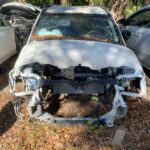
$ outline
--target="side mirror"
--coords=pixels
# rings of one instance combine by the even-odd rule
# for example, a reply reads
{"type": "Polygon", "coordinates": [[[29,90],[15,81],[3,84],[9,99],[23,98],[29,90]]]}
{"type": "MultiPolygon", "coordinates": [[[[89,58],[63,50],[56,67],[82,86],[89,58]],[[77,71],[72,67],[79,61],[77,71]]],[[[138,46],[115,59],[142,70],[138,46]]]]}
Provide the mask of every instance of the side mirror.
{"type": "Polygon", "coordinates": [[[128,30],[123,30],[122,33],[122,35],[125,41],[127,41],[131,36],[131,32],[128,30]]]}

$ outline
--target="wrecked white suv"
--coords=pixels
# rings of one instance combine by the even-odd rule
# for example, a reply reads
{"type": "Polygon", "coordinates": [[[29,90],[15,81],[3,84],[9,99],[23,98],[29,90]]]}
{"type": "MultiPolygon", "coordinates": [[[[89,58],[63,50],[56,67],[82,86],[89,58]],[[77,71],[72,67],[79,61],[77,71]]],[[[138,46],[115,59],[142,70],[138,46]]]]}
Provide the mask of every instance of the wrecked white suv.
{"type": "MultiPolygon", "coordinates": [[[[126,96],[140,97],[145,96],[146,92],[145,75],[141,66],[136,56],[130,49],[126,48],[124,41],[116,24],[109,12],[101,7],[93,6],[51,6],[41,12],[36,21],[33,28],[27,44],[23,48],[16,62],[13,70],[11,70],[9,75],[10,79],[10,90],[11,94],[18,97],[18,102],[24,96],[28,96],[29,103],[28,104],[27,109],[31,118],[38,119],[50,123],[72,123],[87,122],[91,120],[97,123],[106,123],[109,127],[113,126],[114,120],[124,117],[127,112],[127,106],[125,100],[126,96]],[[44,108],[45,103],[52,104],[50,97],[47,102],[48,96],[56,94],[61,94],[64,93],[70,94],[99,95],[107,102],[111,103],[111,109],[102,115],[90,116],[85,116],[81,117],[77,116],[65,117],[50,113],[44,108]],[[19,81],[23,83],[25,87],[23,91],[16,91],[16,85],[19,81]]],[[[19,107],[18,103],[15,106],[15,111],[18,116],[20,116],[19,107]]],[[[57,99],[53,99],[54,103],[58,103],[57,99]]],[[[79,108],[71,108],[75,110],[79,108]]]]}

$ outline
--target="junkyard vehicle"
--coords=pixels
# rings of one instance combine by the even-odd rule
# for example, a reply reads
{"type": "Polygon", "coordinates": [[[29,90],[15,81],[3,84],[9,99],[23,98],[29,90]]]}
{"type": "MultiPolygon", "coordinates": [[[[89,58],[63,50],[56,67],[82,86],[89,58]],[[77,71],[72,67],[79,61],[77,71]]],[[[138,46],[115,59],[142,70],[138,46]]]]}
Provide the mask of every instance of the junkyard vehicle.
{"type": "Polygon", "coordinates": [[[40,12],[41,10],[40,8],[33,5],[27,3],[15,2],[11,2],[2,5],[0,11],[2,13],[12,26],[18,29],[19,29],[21,35],[20,36],[23,41],[23,43],[26,43],[28,37],[30,33],[32,26],[34,23],[36,18],[40,12]]]}
{"type": "MultiPolygon", "coordinates": [[[[19,103],[22,97],[28,95],[29,103],[27,109],[31,118],[42,120],[49,123],[70,123],[87,122],[91,120],[97,123],[106,123],[109,127],[113,126],[114,120],[124,117],[127,111],[127,106],[124,97],[126,96],[141,97],[145,95],[146,88],[145,81],[145,75],[141,66],[136,56],[132,51],[125,47],[124,41],[116,24],[108,11],[100,7],[92,6],[52,6],[43,10],[37,19],[27,43],[23,48],[16,62],[13,70],[11,70],[9,75],[10,79],[10,90],[11,94],[18,97],[18,102],[15,106],[16,114],[20,117],[19,107],[19,103]],[[58,103],[57,99],[51,100],[51,95],[62,93],[75,94],[82,94],[101,95],[107,101],[104,101],[111,104],[111,110],[104,114],[96,117],[88,116],[79,117],[77,116],[70,116],[66,117],[59,115],[49,113],[45,108],[45,103],[49,103],[49,107],[53,103],[58,103]],[[17,91],[16,85],[19,83],[24,85],[25,89],[17,91]]],[[[79,108],[77,107],[69,110],[77,109],[79,108]]]]}
{"type": "Polygon", "coordinates": [[[132,15],[126,19],[121,19],[119,22],[120,25],[121,23],[121,29],[124,35],[125,35],[125,39],[127,47],[133,50],[141,62],[143,66],[144,66],[149,69],[150,69],[150,33],[150,5],[148,5],[143,7],[138,11],[136,12],[132,15]]]}
{"type": "Polygon", "coordinates": [[[0,15],[0,64],[2,64],[2,63],[13,55],[17,52],[16,49],[15,33],[15,31],[13,27],[4,19],[2,15],[0,15]]]}

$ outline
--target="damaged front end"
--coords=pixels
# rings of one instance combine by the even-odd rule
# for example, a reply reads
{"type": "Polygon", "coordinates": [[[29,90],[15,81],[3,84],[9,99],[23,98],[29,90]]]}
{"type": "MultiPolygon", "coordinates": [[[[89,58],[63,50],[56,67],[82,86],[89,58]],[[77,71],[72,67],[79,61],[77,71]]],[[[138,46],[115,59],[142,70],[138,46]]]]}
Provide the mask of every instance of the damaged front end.
{"type": "MultiPolygon", "coordinates": [[[[25,65],[19,69],[15,69],[11,71],[9,75],[10,79],[10,91],[13,96],[20,98],[24,96],[30,96],[27,110],[31,118],[38,119],[50,123],[76,123],[87,122],[90,120],[97,123],[106,123],[110,127],[112,127],[115,119],[119,119],[125,117],[127,110],[127,105],[125,101],[125,96],[140,97],[145,96],[146,92],[145,75],[133,69],[124,66],[116,68],[112,67],[104,68],[100,70],[93,70],[88,67],[79,65],[63,69],[47,64],[48,65],[42,65],[38,63],[31,64],[25,65]],[[89,116],[77,117],[70,117],[56,116],[58,115],[48,113],[44,108],[44,103],[51,103],[51,100],[47,101],[47,93],[52,94],[59,94],[63,93],[72,94],[88,94],[92,95],[94,94],[101,95],[105,99],[111,103],[111,109],[103,115],[93,117],[89,116]],[[24,85],[24,91],[17,92],[16,84],[21,81],[24,85]]],[[[20,117],[19,112],[17,112],[18,109],[15,104],[16,114],[20,117]]]]}

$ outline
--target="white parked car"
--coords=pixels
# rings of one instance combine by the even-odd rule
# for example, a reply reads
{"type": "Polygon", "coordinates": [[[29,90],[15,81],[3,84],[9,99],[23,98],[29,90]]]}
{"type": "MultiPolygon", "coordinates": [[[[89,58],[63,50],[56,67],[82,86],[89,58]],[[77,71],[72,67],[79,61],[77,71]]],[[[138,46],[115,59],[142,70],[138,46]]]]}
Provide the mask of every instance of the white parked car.
{"type": "Polygon", "coordinates": [[[148,5],[143,7],[138,11],[136,12],[126,19],[121,19],[119,22],[120,25],[121,23],[121,29],[125,37],[125,39],[127,47],[133,50],[142,64],[144,66],[149,69],[150,69],[150,5],[148,5]]]}
{"type": "MultiPolygon", "coordinates": [[[[110,13],[106,10],[100,7],[92,6],[51,6],[41,12],[35,23],[27,44],[23,48],[16,62],[13,70],[11,70],[9,75],[10,79],[10,90],[11,94],[18,97],[18,102],[15,106],[16,114],[21,117],[18,106],[21,100],[20,98],[27,95],[29,99],[28,110],[30,117],[42,120],[51,123],[71,123],[86,122],[92,119],[92,121],[99,123],[105,123],[111,127],[115,119],[121,118],[125,116],[127,111],[127,105],[124,99],[125,96],[141,97],[145,95],[146,90],[145,77],[142,67],[135,54],[130,49],[126,48],[124,41],[117,26],[110,13]],[[49,106],[55,103],[59,108],[63,102],[57,99],[51,99],[51,94],[62,94],[60,93],[77,94],[100,94],[107,102],[111,104],[112,108],[105,114],[93,117],[89,116],[77,117],[79,116],[72,117],[56,116],[58,115],[48,113],[45,107],[45,102],[49,106]],[[24,85],[25,90],[18,92],[15,85],[16,85],[19,80],[24,85]]],[[[103,102],[98,100],[98,104],[103,102]]],[[[102,106],[101,103],[96,106],[102,106]]],[[[53,109],[55,107],[49,107],[53,109]]],[[[78,107],[73,109],[79,109],[78,107]]],[[[71,108],[70,111],[74,111],[71,108]]]]}
{"type": "Polygon", "coordinates": [[[1,64],[9,58],[16,53],[17,53],[16,48],[15,33],[14,28],[2,17],[4,16],[0,16],[0,64],[1,64]]]}

